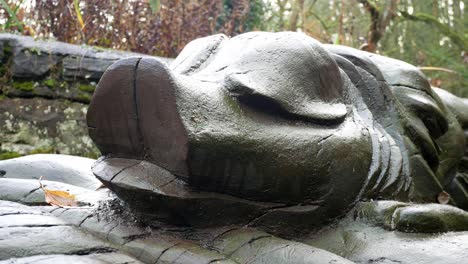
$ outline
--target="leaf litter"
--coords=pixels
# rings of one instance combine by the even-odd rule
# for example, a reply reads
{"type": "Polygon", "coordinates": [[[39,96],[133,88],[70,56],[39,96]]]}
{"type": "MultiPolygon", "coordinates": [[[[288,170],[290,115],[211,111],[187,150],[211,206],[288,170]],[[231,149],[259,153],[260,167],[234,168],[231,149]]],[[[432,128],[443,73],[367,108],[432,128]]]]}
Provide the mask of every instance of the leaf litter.
{"type": "Polygon", "coordinates": [[[42,189],[45,195],[45,201],[49,204],[61,207],[74,207],[78,206],[76,199],[76,196],[66,191],[60,190],[55,190],[49,189],[44,186],[41,181],[42,179],[42,175],[39,179],[40,188],[42,189]]]}

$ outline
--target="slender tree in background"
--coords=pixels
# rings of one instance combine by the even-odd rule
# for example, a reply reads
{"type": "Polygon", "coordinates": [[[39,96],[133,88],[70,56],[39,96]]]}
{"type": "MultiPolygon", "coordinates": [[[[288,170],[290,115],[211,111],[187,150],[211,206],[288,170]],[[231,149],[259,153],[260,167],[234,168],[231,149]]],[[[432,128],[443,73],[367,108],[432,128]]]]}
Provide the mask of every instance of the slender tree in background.
{"type": "Polygon", "coordinates": [[[361,49],[371,52],[375,52],[377,49],[377,45],[380,40],[383,36],[392,19],[396,17],[397,0],[391,0],[385,1],[383,6],[379,8],[376,4],[370,1],[366,0],[358,0],[368,12],[370,16],[370,23],[368,35],[367,40],[367,45],[361,46],[361,49]]]}

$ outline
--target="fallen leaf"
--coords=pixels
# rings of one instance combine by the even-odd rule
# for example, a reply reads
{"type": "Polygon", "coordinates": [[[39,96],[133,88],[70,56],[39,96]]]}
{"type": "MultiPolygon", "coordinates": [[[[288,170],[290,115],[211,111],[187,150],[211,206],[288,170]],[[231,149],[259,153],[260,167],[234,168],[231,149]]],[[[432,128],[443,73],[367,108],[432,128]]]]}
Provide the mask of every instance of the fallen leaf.
{"type": "Polygon", "coordinates": [[[44,188],[43,189],[43,190],[45,194],[45,200],[47,203],[61,207],[70,207],[77,206],[77,203],[75,199],[75,195],[73,195],[65,191],[57,190],[51,190],[44,188]]]}
{"type": "Polygon", "coordinates": [[[47,203],[61,207],[72,207],[77,206],[76,198],[75,195],[71,194],[66,191],[58,190],[51,190],[44,187],[41,181],[42,177],[39,179],[40,187],[44,192],[45,196],[45,200],[47,203]]]}

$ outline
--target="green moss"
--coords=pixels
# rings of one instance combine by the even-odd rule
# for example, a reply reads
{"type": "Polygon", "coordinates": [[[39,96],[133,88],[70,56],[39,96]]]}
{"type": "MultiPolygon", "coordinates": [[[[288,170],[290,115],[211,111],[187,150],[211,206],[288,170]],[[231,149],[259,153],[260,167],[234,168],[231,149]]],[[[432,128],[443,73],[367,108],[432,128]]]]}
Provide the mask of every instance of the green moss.
{"type": "Polygon", "coordinates": [[[100,155],[97,153],[91,152],[87,152],[89,153],[85,153],[83,156],[88,158],[95,159],[99,158],[100,155]]]}
{"type": "Polygon", "coordinates": [[[16,152],[4,152],[0,153],[0,160],[3,160],[15,158],[22,156],[22,155],[16,152]]]}
{"type": "MultiPolygon", "coordinates": [[[[98,46],[91,46],[92,49],[96,52],[103,52],[107,50],[106,48],[98,46]]],[[[100,44],[102,44],[108,46],[112,44],[112,41],[111,41],[107,39],[104,38],[100,40],[100,44]]]]}
{"type": "Polygon", "coordinates": [[[14,81],[12,84],[12,86],[16,89],[23,91],[25,91],[30,92],[34,90],[35,86],[34,82],[30,81],[25,81],[21,82],[17,81],[14,81]]]}
{"type": "Polygon", "coordinates": [[[3,51],[5,55],[11,55],[12,53],[12,47],[10,45],[6,44],[5,44],[3,48],[3,51]]]}
{"type": "Polygon", "coordinates": [[[63,102],[64,105],[68,107],[71,105],[72,105],[72,101],[71,101],[67,99],[66,98],[63,102]]]}
{"type": "Polygon", "coordinates": [[[50,88],[55,88],[57,84],[57,81],[53,79],[47,79],[42,83],[46,86],[50,88]]]}
{"type": "Polygon", "coordinates": [[[5,65],[0,65],[0,76],[4,76],[8,71],[8,67],[5,65]]]}
{"type": "Polygon", "coordinates": [[[8,42],[6,43],[4,43],[3,48],[3,59],[5,59],[4,63],[12,54],[13,56],[13,49],[8,42]]]}
{"type": "Polygon", "coordinates": [[[5,95],[1,94],[0,95],[0,101],[6,99],[7,97],[5,95]]]}
{"type": "Polygon", "coordinates": [[[80,91],[89,92],[89,93],[93,93],[95,89],[95,86],[90,84],[79,84],[78,88],[79,88],[80,91]]]}
{"type": "Polygon", "coordinates": [[[78,94],[78,99],[83,102],[89,103],[91,100],[91,95],[87,93],[82,93],[78,94]]]}
{"type": "Polygon", "coordinates": [[[48,154],[55,153],[55,149],[52,147],[43,147],[41,148],[37,148],[29,152],[30,155],[35,154],[48,154]]]}
{"type": "Polygon", "coordinates": [[[40,49],[36,47],[33,47],[28,50],[33,54],[40,55],[42,54],[40,53],[42,53],[40,49]]]}
{"type": "Polygon", "coordinates": [[[0,62],[0,76],[6,76],[9,71],[10,58],[12,54],[12,47],[7,43],[5,43],[3,47],[3,57],[1,61],[0,62]]]}

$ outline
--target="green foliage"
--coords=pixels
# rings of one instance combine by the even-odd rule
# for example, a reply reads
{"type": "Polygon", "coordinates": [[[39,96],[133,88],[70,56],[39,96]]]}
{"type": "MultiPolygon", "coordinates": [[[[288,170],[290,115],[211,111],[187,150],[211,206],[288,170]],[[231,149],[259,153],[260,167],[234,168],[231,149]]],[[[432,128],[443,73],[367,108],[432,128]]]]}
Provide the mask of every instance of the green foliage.
{"type": "Polygon", "coordinates": [[[51,154],[56,153],[55,149],[52,147],[41,147],[43,148],[38,148],[34,149],[28,153],[30,154],[28,155],[37,154],[51,154]]]}
{"type": "Polygon", "coordinates": [[[40,49],[36,47],[33,47],[28,50],[32,53],[31,54],[39,55],[43,54],[42,53],[40,49]]]}
{"type": "Polygon", "coordinates": [[[48,79],[44,80],[43,84],[48,87],[51,88],[55,88],[56,84],[57,86],[57,81],[53,79],[48,79]]]}
{"type": "Polygon", "coordinates": [[[3,76],[8,72],[8,68],[6,64],[2,64],[1,66],[0,64],[0,77],[3,76]]]}
{"type": "MultiPolygon", "coordinates": [[[[453,16],[444,8],[440,7],[442,1],[416,1],[411,5],[405,1],[398,7],[401,12],[402,16],[396,18],[388,28],[383,37],[380,44],[379,50],[382,54],[402,60],[421,67],[439,67],[452,70],[455,73],[451,73],[440,71],[424,71],[433,86],[438,86],[459,96],[468,97],[468,70],[466,66],[465,58],[461,55],[466,49],[466,36],[463,35],[463,25],[467,23],[467,16],[460,9],[460,5],[452,5],[453,16]],[[409,14],[408,10],[412,10],[412,14],[409,14]]],[[[455,0],[454,3],[460,3],[455,0]]]]}
{"type": "Polygon", "coordinates": [[[401,0],[343,0],[329,1],[307,0],[277,0],[268,1],[270,8],[264,15],[265,27],[269,31],[299,30],[325,43],[331,43],[345,45],[364,49],[369,47],[371,40],[375,41],[373,48],[378,53],[399,59],[420,67],[437,67],[449,69],[457,73],[450,73],[439,71],[424,71],[432,85],[441,87],[459,96],[468,97],[468,70],[466,66],[468,59],[467,35],[468,18],[466,10],[468,5],[466,1],[458,0],[419,1],[401,0]]]}
{"type": "Polygon", "coordinates": [[[10,45],[6,45],[3,47],[3,51],[5,55],[11,55],[12,53],[12,47],[10,45]]]}
{"type": "Polygon", "coordinates": [[[84,93],[82,92],[78,94],[78,99],[82,102],[89,103],[91,100],[91,95],[88,93],[84,93]]]}
{"type": "Polygon", "coordinates": [[[266,30],[266,26],[264,22],[264,20],[266,13],[270,10],[269,5],[266,4],[266,2],[260,1],[250,0],[250,8],[246,21],[245,27],[245,31],[262,30],[266,30]]]}
{"type": "Polygon", "coordinates": [[[22,155],[16,152],[0,152],[0,160],[4,160],[11,159],[19,157],[23,156],[22,155]]]}
{"type": "Polygon", "coordinates": [[[91,84],[79,84],[78,89],[81,91],[86,92],[93,93],[95,89],[95,86],[91,84]]]}
{"type": "Polygon", "coordinates": [[[12,53],[12,48],[9,44],[8,42],[5,42],[3,46],[3,56],[1,60],[0,61],[0,79],[9,73],[9,68],[10,60],[12,53]]]}
{"type": "Polygon", "coordinates": [[[20,33],[24,31],[23,25],[19,20],[17,16],[17,14],[19,10],[19,5],[15,6],[12,10],[9,5],[5,0],[0,0],[0,6],[4,8],[5,9],[9,16],[6,22],[3,26],[3,30],[7,30],[11,28],[16,27],[20,33]]]}
{"type": "Polygon", "coordinates": [[[224,32],[225,34],[232,35],[236,35],[245,32],[256,30],[266,30],[266,25],[264,21],[265,16],[268,9],[268,5],[265,1],[251,0],[236,1],[234,0],[223,0],[223,12],[219,14],[216,23],[216,31],[226,30],[228,24],[232,23],[234,27],[232,32],[224,32]],[[243,2],[244,6],[248,6],[248,13],[246,14],[243,13],[244,8],[239,7],[239,2],[243,2]]]}
{"type": "Polygon", "coordinates": [[[155,13],[159,11],[160,9],[160,0],[149,0],[150,7],[153,13],[155,13]]]}
{"type": "MultiPolygon", "coordinates": [[[[221,33],[231,36],[254,30],[277,31],[301,31],[324,43],[333,43],[355,47],[397,58],[417,66],[426,67],[439,67],[452,70],[457,73],[425,71],[434,86],[439,86],[461,96],[468,96],[467,41],[468,13],[466,0],[332,0],[194,0],[160,0],[138,1],[137,5],[124,0],[108,1],[94,1],[74,0],[62,5],[55,0],[35,0],[35,8],[30,10],[20,7],[21,0],[0,0],[0,19],[8,22],[2,27],[6,31],[21,31],[23,26],[24,33],[45,36],[53,36],[60,41],[128,50],[160,56],[175,57],[190,40],[212,34],[221,33]],[[133,32],[130,39],[128,32],[133,32]]],[[[4,60],[0,69],[0,76],[8,75],[4,60]]],[[[91,93],[91,87],[79,87],[82,92],[91,93]]],[[[4,53],[11,54],[11,47],[4,46],[4,53]]],[[[26,85],[19,87],[29,91],[34,87],[26,85]]]]}
{"type": "Polygon", "coordinates": [[[467,42],[466,38],[462,35],[453,30],[447,25],[440,22],[437,17],[428,14],[422,13],[418,13],[414,15],[411,15],[405,11],[401,11],[402,16],[407,19],[414,21],[418,21],[423,22],[432,26],[434,26],[443,34],[448,37],[452,40],[454,44],[458,45],[461,50],[467,50],[467,42]]]}
{"type": "Polygon", "coordinates": [[[73,2],[76,18],[79,24],[81,30],[83,30],[85,27],[84,21],[82,16],[81,14],[81,10],[79,4],[80,1],[78,0],[74,0],[73,2]]]}
{"type": "MultiPolygon", "coordinates": [[[[55,149],[52,147],[41,147],[43,148],[38,148],[34,149],[28,153],[28,155],[37,154],[49,154],[56,153],[55,149]]],[[[4,160],[11,159],[23,156],[23,155],[17,152],[11,151],[0,151],[0,160],[4,160]]]]}
{"type": "Polygon", "coordinates": [[[35,83],[31,81],[13,81],[12,84],[12,86],[16,89],[27,92],[29,92],[33,91],[35,87],[35,83]]]}
{"type": "Polygon", "coordinates": [[[86,153],[82,156],[93,159],[98,159],[100,155],[97,153],[91,152],[87,152],[89,153],[86,153]]]}

